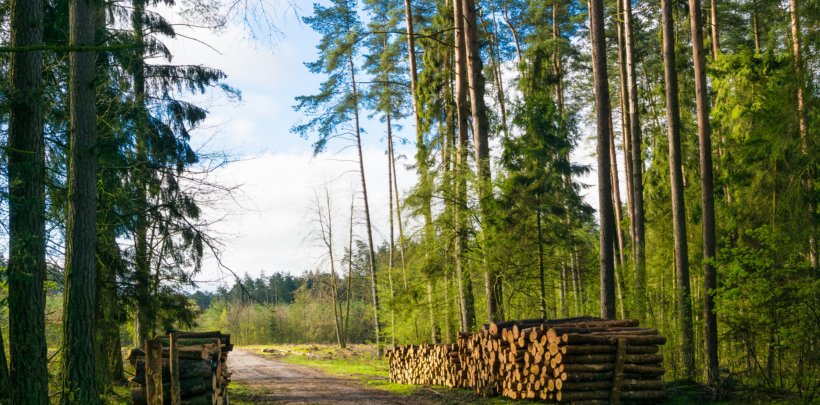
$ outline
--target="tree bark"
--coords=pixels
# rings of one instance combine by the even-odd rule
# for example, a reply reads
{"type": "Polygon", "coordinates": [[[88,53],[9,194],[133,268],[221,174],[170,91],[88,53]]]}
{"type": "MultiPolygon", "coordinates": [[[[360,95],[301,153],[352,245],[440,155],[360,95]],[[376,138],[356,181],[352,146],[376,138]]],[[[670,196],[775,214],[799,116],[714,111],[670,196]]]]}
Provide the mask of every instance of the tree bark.
{"type": "MultiPolygon", "coordinates": [[[[717,0],[711,0],[711,14],[711,23],[712,39],[713,51],[715,60],[719,57],[720,53],[720,38],[718,20],[717,0]]],[[[758,46],[757,35],[756,29],[755,30],[755,41],[758,46]]],[[[755,19],[755,28],[756,28],[756,18],[755,19]]],[[[702,47],[702,41],[701,44],[702,47]]]]}
{"type": "MultiPolygon", "coordinates": [[[[716,256],[714,199],[713,190],[711,132],[709,119],[710,109],[706,74],[705,55],[703,47],[703,35],[700,0],[689,0],[691,31],[692,37],[698,123],[698,130],[700,149],[700,165],[702,193],[702,212],[704,292],[704,345],[705,355],[704,376],[707,384],[712,387],[718,380],[718,354],[717,323],[714,299],[712,295],[716,286],[716,270],[711,262],[716,256]]],[[[718,55],[719,50],[716,45],[714,54],[718,55]]],[[[713,4],[713,22],[714,18],[714,2],[713,4]]]]}
{"type": "Polygon", "coordinates": [[[539,269],[540,291],[540,306],[542,318],[547,319],[546,304],[545,281],[544,265],[542,232],[541,215],[540,211],[536,211],[537,225],[538,260],[539,269]]]}
{"type": "Polygon", "coordinates": [[[135,203],[135,214],[136,218],[134,234],[135,244],[134,262],[135,266],[135,289],[136,303],[134,331],[135,339],[140,348],[148,338],[152,328],[154,318],[150,294],[151,288],[150,283],[151,277],[148,259],[148,235],[147,201],[148,165],[147,158],[148,136],[147,120],[148,116],[145,105],[146,98],[144,53],[142,46],[144,42],[143,24],[145,0],[132,0],[132,28],[135,44],[141,47],[135,50],[132,69],[136,115],[135,123],[136,153],[137,167],[135,171],[135,181],[137,188],[137,197],[135,203]]]}
{"type": "MultiPolygon", "coordinates": [[[[8,285],[10,374],[7,380],[11,404],[30,405],[48,403],[48,381],[45,324],[45,296],[44,289],[45,267],[45,227],[42,86],[42,51],[11,53],[9,69],[9,102],[8,147],[14,151],[8,153],[9,237],[8,285]]],[[[10,5],[10,40],[12,47],[43,45],[43,0],[13,0],[10,5]]]]}
{"type": "MultiPolygon", "coordinates": [[[[753,1],[752,17],[753,25],[753,33],[755,45],[755,51],[759,53],[761,49],[759,32],[758,19],[757,2],[753,1]]],[[[714,27],[713,30],[717,30],[714,27]]],[[[714,8],[714,4],[712,7],[714,8]]]]}
{"type": "MultiPolygon", "coordinates": [[[[799,128],[802,145],[802,151],[803,155],[808,155],[809,144],[806,118],[804,89],[805,85],[804,80],[802,54],[802,35],[800,25],[800,12],[797,4],[797,0],[790,0],[790,5],[791,11],[790,16],[791,26],[792,48],[795,64],[795,71],[798,83],[797,90],[798,116],[799,128]]],[[[816,225],[814,220],[816,213],[816,206],[814,198],[813,170],[809,169],[807,176],[807,185],[809,200],[808,214],[811,228],[811,234],[809,242],[810,248],[809,256],[812,268],[816,271],[820,265],[820,258],[818,254],[816,235],[816,225]]]]}
{"type": "MultiPolygon", "coordinates": [[[[483,74],[483,63],[479,52],[476,8],[474,0],[460,0],[464,20],[463,33],[465,37],[466,61],[469,84],[473,129],[473,135],[477,168],[477,180],[480,208],[482,220],[482,236],[484,240],[485,251],[487,248],[488,233],[486,231],[491,210],[489,203],[492,197],[488,131],[489,127],[484,96],[485,80],[483,74]]],[[[483,252],[485,271],[485,288],[487,304],[487,314],[489,323],[497,319],[498,307],[497,296],[494,290],[494,286],[497,281],[495,272],[486,263],[487,251],[483,252]]]]}
{"type": "MultiPolygon", "coordinates": [[[[614,209],[616,224],[616,240],[618,251],[620,266],[626,266],[626,260],[624,254],[625,244],[623,231],[620,226],[620,225],[623,220],[622,213],[622,205],[620,195],[620,189],[618,171],[617,157],[615,145],[614,132],[612,132],[609,141],[609,152],[611,163],[611,173],[614,205],[614,209]]],[[[612,115],[610,109],[610,126],[612,129],[612,115]]]]}
{"type": "MultiPolygon", "coordinates": [[[[97,151],[95,82],[96,75],[95,52],[75,52],[69,56],[70,140],[66,229],[66,249],[63,324],[63,385],[62,404],[99,404],[96,376],[94,314],[95,280],[97,151]]],[[[70,34],[70,46],[91,46],[95,44],[94,6],[91,0],[71,0],[69,4],[70,34]]]]}
{"type": "Polygon", "coordinates": [[[609,84],[607,74],[605,34],[604,36],[603,0],[590,0],[590,24],[595,95],[598,169],[600,235],[599,233],[601,317],[607,319],[615,319],[616,313],[613,244],[615,231],[611,192],[611,180],[609,150],[609,139],[611,132],[608,112],[610,108],[609,84]]]}
{"type": "Polygon", "coordinates": [[[456,1],[454,9],[455,69],[455,81],[456,101],[458,125],[458,150],[457,155],[455,221],[456,230],[455,253],[456,275],[458,282],[462,327],[463,332],[472,330],[475,320],[473,303],[471,279],[469,275],[469,271],[465,271],[463,254],[466,249],[465,219],[467,192],[466,182],[468,130],[467,89],[466,46],[465,42],[463,10],[456,1]]]}
{"type": "Polygon", "coordinates": [[[623,0],[625,21],[625,41],[627,82],[629,98],[631,146],[632,170],[631,192],[633,205],[632,212],[634,219],[634,256],[633,261],[636,280],[636,297],[638,298],[640,317],[644,317],[646,296],[645,283],[645,227],[643,193],[643,177],[644,165],[642,155],[642,136],[640,122],[637,80],[635,70],[635,52],[633,18],[631,4],[631,0],[623,0]]]}
{"type": "Polygon", "coordinates": [[[360,171],[365,212],[366,226],[367,230],[370,268],[371,287],[374,305],[375,342],[377,347],[377,357],[381,359],[383,352],[383,345],[381,341],[381,326],[379,318],[379,301],[377,285],[376,262],[372,233],[372,229],[369,208],[361,142],[358,102],[358,95],[356,87],[354,64],[351,50],[348,54],[348,60],[350,67],[350,72],[354,102],[354,111],[356,130],[356,143],[359,160],[360,171]]]}
{"type": "Polygon", "coordinates": [[[680,111],[678,101],[678,87],[675,56],[675,39],[672,0],[662,0],[662,22],[664,53],[664,68],[665,72],[670,171],[675,259],[679,311],[678,311],[681,345],[681,355],[686,377],[693,377],[694,370],[692,315],[689,275],[688,248],[686,233],[685,210],[683,194],[683,177],[681,167],[680,122],[680,111]]]}
{"type": "Polygon", "coordinates": [[[565,318],[569,316],[569,311],[567,305],[567,285],[568,287],[567,278],[568,274],[566,260],[563,260],[561,264],[561,275],[559,295],[561,311],[561,316],[565,318]]]}
{"type": "MultiPolygon", "coordinates": [[[[388,145],[388,175],[389,207],[389,227],[390,231],[389,236],[388,274],[391,296],[391,300],[395,298],[395,294],[392,276],[392,272],[394,260],[394,239],[393,216],[393,186],[392,143],[392,129],[389,111],[385,114],[387,127],[387,137],[390,142],[388,145]]],[[[391,304],[391,345],[395,346],[395,314],[394,309],[391,304]]]]}
{"type": "Polygon", "coordinates": [[[577,259],[574,251],[575,247],[573,246],[570,254],[571,262],[572,281],[573,287],[575,306],[575,316],[579,315],[583,312],[582,308],[582,302],[580,284],[580,276],[578,272],[577,263],[576,264],[577,259]]]}
{"type": "Polygon", "coordinates": [[[613,248],[618,254],[615,258],[615,267],[614,272],[618,304],[622,320],[628,318],[625,303],[625,287],[621,273],[625,264],[623,252],[623,234],[620,227],[621,217],[621,210],[617,164],[617,157],[615,152],[614,137],[615,137],[612,120],[612,112],[610,107],[609,116],[610,131],[609,144],[609,149],[611,164],[611,179],[613,186],[613,208],[615,215],[615,232],[616,236],[613,241],[613,248]]]}

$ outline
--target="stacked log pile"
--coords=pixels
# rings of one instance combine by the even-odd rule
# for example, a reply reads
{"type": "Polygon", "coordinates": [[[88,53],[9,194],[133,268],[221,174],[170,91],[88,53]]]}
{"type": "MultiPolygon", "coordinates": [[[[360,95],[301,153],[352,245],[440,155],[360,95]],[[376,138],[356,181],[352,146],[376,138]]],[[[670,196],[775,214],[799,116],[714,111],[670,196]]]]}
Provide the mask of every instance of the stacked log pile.
{"type": "Polygon", "coordinates": [[[562,319],[539,319],[499,322],[485,325],[479,333],[459,332],[457,344],[443,345],[399,346],[388,350],[391,381],[404,384],[437,385],[468,388],[484,396],[503,395],[513,399],[538,399],[548,402],[573,403],[581,405],[618,404],[622,400],[626,402],[654,403],[663,401],[668,397],[662,377],[665,372],[660,348],[667,340],[654,329],[640,328],[638,320],[607,320],[589,317],[562,319]]]}
{"type": "Polygon", "coordinates": [[[178,348],[173,351],[171,335],[161,336],[153,340],[146,341],[146,351],[138,348],[130,350],[127,356],[136,373],[128,380],[132,383],[131,400],[133,405],[154,405],[155,403],[176,404],[172,386],[177,385],[181,405],[229,405],[227,386],[230,382],[231,374],[226,368],[227,355],[234,348],[230,341],[230,335],[216,332],[183,332],[175,333],[175,338],[178,348]],[[161,398],[151,392],[159,393],[159,387],[154,388],[151,373],[152,367],[149,363],[155,361],[153,370],[161,369],[162,393],[161,398]],[[172,355],[176,352],[176,367],[172,367],[172,355]],[[147,357],[145,353],[153,347],[156,349],[147,357]]]}

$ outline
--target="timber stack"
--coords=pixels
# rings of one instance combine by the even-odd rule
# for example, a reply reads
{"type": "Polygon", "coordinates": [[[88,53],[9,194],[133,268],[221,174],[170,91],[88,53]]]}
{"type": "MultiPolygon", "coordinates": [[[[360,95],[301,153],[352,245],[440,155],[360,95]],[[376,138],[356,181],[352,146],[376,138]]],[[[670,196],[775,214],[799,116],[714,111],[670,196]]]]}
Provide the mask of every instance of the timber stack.
{"type": "Polygon", "coordinates": [[[484,325],[478,333],[459,332],[457,344],[442,345],[398,346],[388,350],[391,381],[395,383],[469,388],[484,396],[502,395],[514,399],[534,399],[552,403],[571,403],[581,405],[595,405],[629,403],[659,403],[669,398],[662,377],[665,373],[660,346],[666,343],[666,338],[655,329],[641,327],[637,319],[611,320],[586,316],[566,319],[534,319],[498,322],[484,325]]]}
{"type": "Polygon", "coordinates": [[[132,383],[131,400],[133,405],[177,404],[176,397],[181,405],[229,405],[227,386],[230,382],[231,374],[227,369],[226,363],[228,354],[232,351],[231,335],[215,332],[180,332],[162,336],[146,341],[145,350],[138,348],[131,349],[127,356],[136,373],[128,380],[132,383]],[[178,396],[174,395],[174,391],[180,392],[178,396]],[[158,387],[161,377],[161,388],[158,387]]]}

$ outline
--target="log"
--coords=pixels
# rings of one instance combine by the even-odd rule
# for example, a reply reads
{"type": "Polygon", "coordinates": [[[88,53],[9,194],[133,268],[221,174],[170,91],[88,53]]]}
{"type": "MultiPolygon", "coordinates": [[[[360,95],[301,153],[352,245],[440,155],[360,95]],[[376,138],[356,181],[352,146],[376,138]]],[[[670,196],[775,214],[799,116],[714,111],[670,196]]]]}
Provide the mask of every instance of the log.
{"type": "MultiPolygon", "coordinates": [[[[561,357],[560,364],[590,364],[611,363],[615,363],[617,359],[616,354],[587,354],[585,355],[565,355],[561,357]]],[[[625,364],[635,364],[658,363],[663,363],[663,354],[628,354],[624,356],[625,364]]]]}
{"type": "Polygon", "coordinates": [[[145,345],[146,359],[144,372],[146,384],[146,399],[148,405],[163,405],[162,372],[163,367],[161,354],[162,350],[162,346],[160,340],[146,340],[145,345]]]}
{"type": "MultiPolygon", "coordinates": [[[[605,354],[616,353],[617,347],[610,345],[589,345],[567,346],[559,347],[555,344],[556,351],[560,351],[564,356],[568,355],[585,354],[605,354]]],[[[659,346],[629,346],[625,349],[627,354],[655,354],[659,352],[659,346]]]]}
{"type": "Polygon", "coordinates": [[[208,393],[201,395],[182,400],[182,405],[214,405],[214,392],[208,392],[208,393]]]}
{"type": "MultiPolygon", "coordinates": [[[[559,402],[570,402],[582,400],[597,399],[606,399],[610,397],[610,391],[606,390],[601,390],[597,391],[560,391],[555,395],[559,402]]],[[[663,390],[653,390],[649,391],[627,391],[622,393],[621,399],[628,400],[660,400],[667,399],[669,396],[667,392],[663,390]]]]}
{"type": "Polygon", "coordinates": [[[616,345],[618,339],[626,339],[629,345],[662,345],[666,343],[666,337],[662,336],[645,336],[637,335],[615,336],[605,336],[581,334],[564,334],[561,339],[564,344],[571,345],[582,345],[586,344],[595,345],[616,345]]]}
{"type": "MultiPolygon", "coordinates": [[[[206,360],[202,361],[184,360],[180,360],[180,379],[194,378],[199,377],[209,379],[213,373],[211,363],[206,360]]],[[[134,376],[131,381],[141,385],[145,385],[145,364],[138,360],[134,376]]],[[[167,361],[162,361],[162,381],[170,381],[171,372],[170,370],[170,366],[167,361]]]]}
{"type": "Polygon", "coordinates": [[[658,329],[644,328],[609,328],[605,327],[601,328],[593,328],[575,327],[574,325],[570,327],[556,327],[550,328],[545,332],[548,337],[557,337],[566,334],[620,334],[643,335],[659,335],[658,329]]]}
{"type": "MultiPolygon", "coordinates": [[[[219,331],[212,331],[208,332],[177,332],[179,339],[183,339],[187,340],[192,339],[203,339],[218,338],[222,340],[225,344],[230,344],[230,334],[224,334],[219,331]]],[[[167,334],[162,336],[158,336],[157,339],[169,339],[171,334],[167,334]]]]}
{"type": "Polygon", "coordinates": [[[624,339],[619,339],[617,345],[616,360],[610,399],[611,405],[620,405],[620,402],[622,390],[621,384],[624,376],[624,365],[626,358],[626,353],[627,341],[624,339]]]}
{"type": "MultiPolygon", "coordinates": [[[[593,373],[614,371],[615,365],[613,362],[608,364],[563,364],[563,371],[567,373],[593,373]]],[[[648,375],[665,375],[665,370],[661,364],[643,364],[639,365],[633,364],[624,364],[624,372],[628,373],[648,375]]]]}
{"type": "Polygon", "coordinates": [[[179,351],[178,338],[177,334],[174,333],[170,335],[170,354],[169,363],[170,367],[171,387],[170,394],[171,392],[171,405],[181,405],[180,381],[179,364],[179,351]]]}
{"type": "MultiPolygon", "coordinates": [[[[214,348],[223,346],[220,338],[202,338],[200,339],[182,339],[178,342],[180,347],[192,347],[203,348],[207,345],[212,345],[214,348]]],[[[158,338],[162,343],[163,347],[170,347],[170,340],[167,338],[158,338]]]]}
{"type": "MultiPolygon", "coordinates": [[[[611,390],[614,384],[613,381],[569,382],[571,381],[563,382],[562,380],[560,391],[583,391],[606,390],[611,390]]],[[[666,388],[664,380],[644,380],[630,379],[621,381],[621,387],[622,391],[663,390],[666,388]]]]}
{"type": "MultiPolygon", "coordinates": [[[[559,379],[565,382],[578,382],[601,381],[612,381],[615,375],[613,371],[608,372],[590,373],[572,373],[562,372],[559,379]]],[[[628,373],[624,373],[624,379],[636,379],[634,380],[646,379],[642,376],[637,374],[628,373]]]]}
{"type": "MultiPolygon", "coordinates": [[[[190,379],[183,379],[179,381],[180,385],[180,393],[182,398],[185,398],[205,393],[207,387],[204,379],[200,378],[192,378],[190,379]]],[[[147,395],[145,387],[136,387],[131,389],[131,395],[132,405],[143,405],[147,404],[147,395]]],[[[170,404],[171,395],[170,394],[171,386],[170,382],[163,384],[163,396],[165,404],[170,404]]]]}
{"type": "MultiPolygon", "coordinates": [[[[209,358],[210,356],[209,352],[203,348],[183,347],[179,349],[179,359],[196,360],[203,360],[209,358]]],[[[137,357],[145,357],[145,354],[142,349],[135,348],[128,351],[127,358],[132,364],[136,361],[137,357]]],[[[170,347],[163,347],[162,354],[162,358],[170,358],[170,347]]]]}

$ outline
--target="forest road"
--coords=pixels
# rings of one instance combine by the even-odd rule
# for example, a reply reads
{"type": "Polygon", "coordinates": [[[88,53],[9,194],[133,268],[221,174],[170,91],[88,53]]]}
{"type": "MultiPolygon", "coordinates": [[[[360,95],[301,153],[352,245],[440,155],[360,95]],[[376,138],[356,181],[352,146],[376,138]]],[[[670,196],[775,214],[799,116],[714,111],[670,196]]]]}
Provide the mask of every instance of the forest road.
{"type": "Polygon", "coordinates": [[[252,398],[254,402],[264,404],[268,403],[277,404],[307,405],[316,404],[371,405],[401,404],[406,405],[426,405],[428,402],[407,397],[397,394],[364,386],[358,382],[328,375],[310,367],[278,361],[244,349],[234,349],[228,357],[227,364],[229,371],[233,373],[231,381],[254,388],[267,388],[267,394],[252,398]]]}

